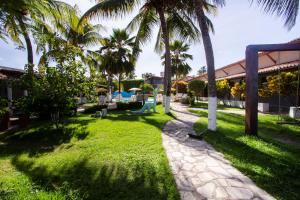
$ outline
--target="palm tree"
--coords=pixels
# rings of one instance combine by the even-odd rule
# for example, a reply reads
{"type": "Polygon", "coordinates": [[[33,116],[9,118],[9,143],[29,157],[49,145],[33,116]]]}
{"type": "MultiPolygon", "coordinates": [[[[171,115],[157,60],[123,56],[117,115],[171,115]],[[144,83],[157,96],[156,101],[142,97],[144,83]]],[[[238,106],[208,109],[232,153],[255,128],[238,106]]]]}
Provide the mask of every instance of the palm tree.
{"type": "Polygon", "coordinates": [[[135,46],[135,42],[134,44],[135,37],[130,37],[126,30],[122,29],[113,29],[113,33],[109,38],[105,38],[101,41],[102,47],[99,52],[102,54],[102,68],[107,72],[109,80],[114,75],[118,76],[119,94],[121,91],[121,80],[124,74],[128,75],[134,71],[136,61],[134,55],[133,57],[133,53],[135,46]]]}
{"type": "MultiPolygon", "coordinates": [[[[88,53],[84,56],[85,48],[94,45],[99,44],[102,37],[99,33],[103,28],[100,24],[93,25],[86,19],[82,19],[78,16],[78,12],[75,6],[71,11],[71,9],[64,13],[64,18],[59,21],[55,27],[51,26],[46,23],[36,23],[33,27],[33,36],[36,42],[37,46],[37,52],[43,52],[39,63],[39,67],[47,64],[49,59],[56,59],[58,54],[66,54],[71,51],[76,51],[81,60],[87,64],[91,60],[88,53]]],[[[94,65],[90,65],[90,71],[92,71],[91,67],[94,65]]]]}
{"type": "Polygon", "coordinates": [[[279,16],[282,16],[285,20],[285,26],[289,29],[291,29],[296,23],[297,16],[299,11],[299,0],[255,0],[251,0],[252,4],[255,1],[256,1],[258,5],[262,7],[266,13],[275,14],[279,16]]]}
{"type": "Polygon", "coordinates": [[[217,99],[216,90],[215,71],[214,56],[212,44],[209,32],[214,30],[211,22],[205,13],[213,13],[216,7],[209,3],[213,2],[216,6],[223,6],[226,2],[223,0],[193,0],[185,3],[183,9],[193,18],[197,20],[200,28],[204,48],[206,57],[207,70],[208,78],[208,95],[209,99],[208,106],[208,129],[212,131],[216,131],[216,117],[217,99]]]}
{"type": "MultiPolygon", "coordinates": [[[[28,65],[28,70],[31,74],[33,71],[33,50],[32,43],[30,38],[31,26],[35,23],[39,23],[47,20],[53,22],[58,20],[59,12],[62,10],[66,10],[70,7],[68,4],[54,0],[45,0],[41,1],[37,0],[18,0],[14,1],[2,1],[0,8],[0,18],[1,22],[0,23],[4,26],[5,36],[8,37],[22,47],[24,46],[19,36],[22,35],[26,44],[28,65]]],[[[3,28],[0,32],[3,32],[3,28]]]]}
{"type": "MultiPolygon", "coordinates": [[[[179,79],[184,77],[185,76],[192,70],[188,63],[185,61],[189,59],[193,60],[193,56],[187,53],[188,49],[189,51],[190,46],[181,41],[177,40],[176,40],[170,44],[171,58],[172,72],[172,76],[176,78],[175,79],[176,83],[178,80],[179,79]]],[[[176,93],[178,92],[178,88],[176,84],[176,93]]],[[[164,56],[160,57],[164,60],[164,56]]]]}
{"type": "MultiPolygon", "coordinates": [[[[196,27],[193,25],[192,20],[187,20],[188,16],[182,16],[182,13],[176,11],[178,1],[176,0],[163,1],[159,0],[146,0],[142,2],[129,0],[121,0],[117,1],[113,0],[105,0],[98,3],[87,11],[84,15],[91,17],[96,15],[106,17],[124,16],[124,15],[132,12],[135,7],[139,7],[139,13],[134,18],[129,25],[128,28],[132,30],[138,29],[136,40],[136,45],[135,49],[139,49],[140,45],[143,44],[151,38],[153,27],[158,25],[160,30],[159,29],[158,39],[162,38],[165,50],[165,65],[164,94],[166,102],[165,105],[165,113],[170,113],[171,76],[171,61],[169,40],[172,32],[180,35],[183,37],[192,37],[198,34],[196,27]]],[[[133,53],[136,57],[138,54],[138,50],[133,53]]]]}

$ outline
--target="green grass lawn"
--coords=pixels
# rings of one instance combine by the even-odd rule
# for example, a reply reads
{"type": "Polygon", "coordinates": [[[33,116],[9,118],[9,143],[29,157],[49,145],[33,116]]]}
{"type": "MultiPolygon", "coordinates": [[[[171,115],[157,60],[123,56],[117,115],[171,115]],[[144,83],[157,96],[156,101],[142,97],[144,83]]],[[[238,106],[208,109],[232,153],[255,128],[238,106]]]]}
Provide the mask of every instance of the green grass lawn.
{"type": "Polygon", "coordinates": [[[162,106],[158,106],[158,114],[146,116],[133,116],[125,112],[111,112],[106,119],[97,119],[84,115],[69,119],[64,129],[58,131],[46,123],[35,124],[27,130],[19,132],[9,136],[1,134],[0,139],[0,199],[102,199],[179,199],[179,196],[174,179],[171,173],[165,153],[162,146],[161,131],[165,123],[173,118],[163,114],[162,106]]]}
{"type": "MultiPolygon", "coordinates": [[[[191,106],[191,108],[199,108],[208,109],[208,102],[201,101],[199,102],[195,102],[195,105],[191,106]]],[[[218,104],[217,107],[218,110],[243,110],[243,109],[235,107],[231,107],[224,105],[218,104]]]]}
{"type": "MultiPolygon", "coordinates": [[[[223,153],[227,159],[231,161],[233,165],[250,178],[259,186],[264,189],[276,198],[289,200],[300,199],[300,149],[296,144],[300,145],[300,126],[280,125],[276,124],[277,116],[263,115],[259,115],[259,138],[255,137],[245,136],[244,131],[244,116],[236,114],[217,112],[217,132],[208,132],[204,135],[204,139],[215,147],[219,151],[223,153]],[[294,141],[294,145],[288,145],[277,138],[294,141]]],[[[207,111],[191,111],[200,115],[200,120],[196,123],[194,127],[197,132],[200,132],[206,128],[207,124],[207,111]]]]}

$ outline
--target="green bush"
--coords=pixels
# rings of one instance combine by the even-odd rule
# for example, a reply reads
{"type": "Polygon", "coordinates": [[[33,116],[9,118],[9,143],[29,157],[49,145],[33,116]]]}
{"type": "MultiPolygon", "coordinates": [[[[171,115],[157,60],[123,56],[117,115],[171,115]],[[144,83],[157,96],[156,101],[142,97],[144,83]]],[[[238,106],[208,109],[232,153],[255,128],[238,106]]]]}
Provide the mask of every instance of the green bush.
{"type": "Polygon", "coordinates": [[[189,91],[193,93],[194,95],[198,97],[202,95],[203,95],[203,91],[205,87],[205,82],[201,80],[191,80],[193,81],[189,82],[188,87],[189,91]]]}
{"type": "Polygon", "coordinates": [[[5,114],[6,113],[8,112],[8,101],[5,99],[4,98],[0,98],[0,118],[2,118],[5,114]]]}
{"type": "Polygon", "coordinates": [[[70,61],[70,63],[64,63],[64,65],[60,65],[55,67],[46,67],[44,74],[33,76],[30,73],[26,73],[22,79],[24,84],[28,90],[28,96],[21,99],[19,103],[20,110],[25,113],[32,114],[32,113],[38,116],[43,119],[51,119],[56,122],[60,121],[64,116],[70,116],[76,114],[77,105],[77,101],[75,97],[82,93],[83,93],[88,97],[89,91],[95,91],[90,89],[94,87],[94,82],[90,80],[85,76],[86,70],[84,66],[80,62],[74,61],[70,61]]]}
{"type": "Polygon", "coordinates": [[[143,106],[142,103],[143,102],[127,102],[129,103],[123,102],[117,102],[117,109],[120,110],[130,110],[139,109],[143,106]]]}
{"type": "Polygon", "coordinates": [[[141,87],[145,93],[150,94],[148,93],[152,93],[154,89],[152,85],[150,84],[143,84],[145,85],[141,85],[141,87]]]}

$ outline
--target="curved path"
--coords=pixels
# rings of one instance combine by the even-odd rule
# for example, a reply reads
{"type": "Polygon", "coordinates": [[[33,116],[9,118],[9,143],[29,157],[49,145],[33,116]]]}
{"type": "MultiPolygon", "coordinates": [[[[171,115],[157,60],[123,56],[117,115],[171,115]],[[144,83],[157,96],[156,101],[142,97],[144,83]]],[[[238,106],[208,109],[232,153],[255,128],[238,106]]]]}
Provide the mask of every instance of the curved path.
{"type": "Polygon", "coordinates": [[[266,199],[275,199],[263,190],[257,187],[251,180],[236,169],[232,167],[229,161],[225,160],[222,154],[217,152],[213,147],[204,141],[200,141],[188,138],[187,134],[194,132],[193,128],[193,124],[199,119],[198,115],[193,114],[188,112],[186,107],[180,104],[174,103],[172,105],[172,110],[176,115],[177,119],[168,122],[163,130],[163,145],[166,151],[172,171],[174,175],[178,189],[183,200],[206,199],[249,199],[253,200],[266,199]]]}

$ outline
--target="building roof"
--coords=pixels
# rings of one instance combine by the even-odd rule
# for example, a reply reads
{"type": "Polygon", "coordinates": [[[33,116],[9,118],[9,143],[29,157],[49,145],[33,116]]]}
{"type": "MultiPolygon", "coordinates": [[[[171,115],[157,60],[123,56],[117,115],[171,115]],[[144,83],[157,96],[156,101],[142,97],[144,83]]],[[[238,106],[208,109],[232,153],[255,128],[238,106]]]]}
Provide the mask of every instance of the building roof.
{"type": "Polygon", "coordinates": [[[18,78],[23,74],[25,73],[24,70],[8,67],[0,66],[0,80],[2,80],[12,78],[18,78]]]}
{"type": "MultiPolygon", "coordinates": [[[[273,52],[263,52],[259,53],[258,58],[259,56],[259,73],[266,73],[279,70],[279,69],[284,70],[296,67],[300,64],[300,51],[286,51],[278,52],[280,51],[277,51],[273,52]]],[[[242,77],[245,77],[245,72],[246,66],[245,59],[238,61],[228,65],[215,70],[216,79],[219,80],[226,79],[230,79],[242,77]]],[[[207,80],[207,73],[206,73],[191,79],[194,80],[207,80]]],[[[289,42],[290,43],[296,44],[300,44],[300,38],[294,40],[289,42]]]]}

